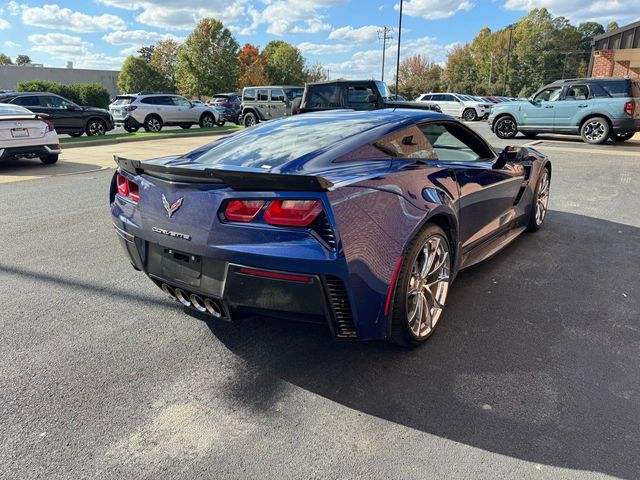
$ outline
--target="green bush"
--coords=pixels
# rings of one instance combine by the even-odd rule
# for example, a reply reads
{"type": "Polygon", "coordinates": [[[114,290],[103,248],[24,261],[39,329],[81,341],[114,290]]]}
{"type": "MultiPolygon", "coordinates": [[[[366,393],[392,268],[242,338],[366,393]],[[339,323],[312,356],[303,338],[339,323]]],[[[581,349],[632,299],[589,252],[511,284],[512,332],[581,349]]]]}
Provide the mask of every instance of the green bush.
{"type": "Polygon", "coordinates": [[[80,83],[68,85],[45,80],[31,80],[33,81],[22,82],[18,83],[16,87],[17,91],[30,92],[51,92],[66,98],[80,105],[104,108],[108,108],[110,97],[108,92],[100,83],[80,83]]]}

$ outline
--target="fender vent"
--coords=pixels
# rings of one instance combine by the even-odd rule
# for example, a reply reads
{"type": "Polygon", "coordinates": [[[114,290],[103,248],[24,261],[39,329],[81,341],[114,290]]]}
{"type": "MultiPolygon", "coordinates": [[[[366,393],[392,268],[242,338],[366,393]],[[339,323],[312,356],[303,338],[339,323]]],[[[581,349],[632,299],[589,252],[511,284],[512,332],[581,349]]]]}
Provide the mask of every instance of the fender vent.
{"type": "Polygon", "coordinates": [[[357,338],[357,336],[351,308],[346,289],[342,280],[336,277],[327,276],[325,280],[334,320],[336,336],[342,338],[357,338]]]}
{"type": "Polygon", "coordinates": [[[312,231],[323,241],[330,250],[336,250],[336,239],[334,231],[330,223],[328,218],[325,213],[322,213],[313,223],[311,226],[312,231]]]}

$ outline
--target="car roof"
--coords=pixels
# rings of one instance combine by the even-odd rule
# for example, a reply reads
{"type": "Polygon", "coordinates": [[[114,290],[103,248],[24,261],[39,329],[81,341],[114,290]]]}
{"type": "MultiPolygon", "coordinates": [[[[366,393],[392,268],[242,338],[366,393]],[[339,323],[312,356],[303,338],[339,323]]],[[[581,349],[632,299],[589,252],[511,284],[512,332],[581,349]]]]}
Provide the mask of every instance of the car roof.
{"type": "Polygon", "coordinates": [[[574,78],[557,80],[548,85],[559,85],[567,83],[578,82],[608,82],[626,80],[631,80],[626,77],[589,77],[587,78],[574,78]]]}
{"type": "Polygon", "coordinates": [[[275,88],[304,88],[303,86],[297,85],[271,85],[267,86],[248,86],[243,88],[243,90],[248,89],[256,89],[260,88],[262,89],[275,88]]]}

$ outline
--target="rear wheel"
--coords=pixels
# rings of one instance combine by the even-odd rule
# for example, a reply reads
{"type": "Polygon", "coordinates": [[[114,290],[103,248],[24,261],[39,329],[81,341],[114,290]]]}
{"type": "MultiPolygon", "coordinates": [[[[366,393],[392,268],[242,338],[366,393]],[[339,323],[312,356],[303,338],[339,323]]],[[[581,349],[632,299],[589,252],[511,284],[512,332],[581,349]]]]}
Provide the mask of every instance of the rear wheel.
{"type": "Polygon", "coordinates": [[[510,116],[505,116],[498,119],[495,124],[494,131],[497,136],[502,139],[509,139],[515,137],[518,131],[516,122],[514,118],[510,116]]]}
{"type": "Polygon", "coordinates": [[[545,167],[540,175],[532,201],[530,218],[527,227],[527,231],[534,232],[540,229],[544,221],[548,207],[549,198],[550,176],[549,168],[545,167]]]}
{"type": "Polygon", "coordinates": [[[630,139],[634,136],[634,132],[626,132],[628,133],[619,134],[615,134],[615,133],[610,136],[611,140],[615,142],[622,142],[626,141],[630,139]]]}
{"type": "Polygon", "coordinates": [[[414,346],[422,343],[432,334],[442,314],[447,296],[450,280],[451,259],[449,242],[443,230],[435,224],[427,224],[423,230],[414,238],[404,259],[397,278],[393,304],[391,341],[402,346],[414,346]]]}
{"type": "Polygon", "coordinates": [[[45,155],[40,157],[41,162],[46,165],[53,164],[54,164],[58,161],[59,155],[57,154],[52,154],[48,155],[45,155]]]}
{"type": "Polygon", "coordinates": [[[92,119],[87,123],[85,131],[88,136],[98,136],[105,135],[106,131],[106,127],[105,123],[101,120],[97,119],[92,119]]]}
{"type": "Polygon", "coordinates": [[[209,113],[206,113],[201,116],[199,124],[201,128],[212,128],[215,124],[215,119],[214,115],[209,113]]]}
{"type": "Polygon", "coordinates": [[[145,131],[150,132],[158,132],[162,130],[163,123],[160,117],[154,116],[150,116],[145,119],[144,126],[145,131]]]}
{"type": "Polygon", "coordinates": [[[215,124],[220,127],[221,127],[225,125],[226,121],[225,119],[221,119],[215,124]]]}
{"type": "Polygon", "coordinates": [[[127,132],[132,133],[136,132],[139,130],[140,126],[137,122],[130,118],[124,121],[123,127],[127,132]]]}
{"type": "Polygon", "coordinates": [[[245,126],[246,127],[250,127],[256,124],[257,124],[257,119],[254,113],[250,112],[247,112],[243,117],[243,122],[245,126]]]}
{"type": "Polygon", "coordinates": [[[610,130],[608,121],[603,117],[594,117],[586,120],[579,131],[584,142],[591,144],[603,144],[609,137],[609,132],[610,130]]]}
{"type": "Polygon", "coordinates": [[[472,108],[468,108],[463,111],[462,117],[464,121],[473,121],[477,120],[477,116],[476,111],[472,108]]]}

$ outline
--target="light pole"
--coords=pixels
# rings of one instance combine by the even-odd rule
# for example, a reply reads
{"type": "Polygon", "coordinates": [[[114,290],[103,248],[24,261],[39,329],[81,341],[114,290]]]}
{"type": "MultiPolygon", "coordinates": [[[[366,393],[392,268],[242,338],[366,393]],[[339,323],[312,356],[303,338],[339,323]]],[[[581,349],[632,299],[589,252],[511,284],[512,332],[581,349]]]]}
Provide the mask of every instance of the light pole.
{"type": "Polygon", "coordinates": [[[505,96],[506,94],[507,83],[508,77],[508,70],[510,57],[512,38],[512,34],[513,26],[508,26],[509,32],[509,36],[507,56],[506,60],[504,76],[503,89],[502,95],[505,96]]]}
{"type": "Polygon", "coordinates": [[[382,69],[381,76],[381,80],[384,81],[385,63],[385,59],[386,45],[387,41],[392,39],[391,33],[394,29],[384,26],[382,30],[378,30],[378,38],[383,41],[382,69]]]}
{"type": "Polygon", "coordinates": [[[402,20],[403,4],[403,0],[400,0],[399,16],[398,37],[397,59],[396,72],[395,93],[396,97],[398,94],[399,72],[400,58],[401,36],[402,20]]]}

